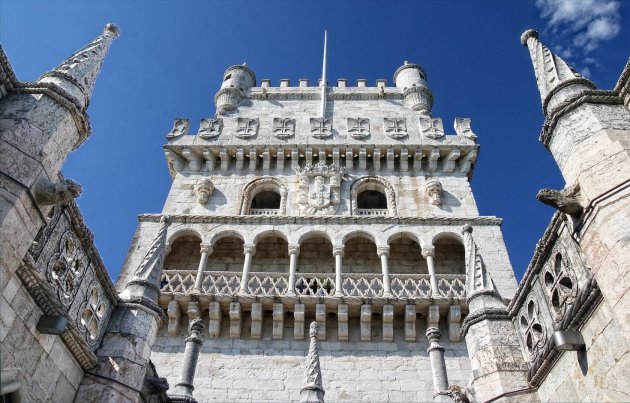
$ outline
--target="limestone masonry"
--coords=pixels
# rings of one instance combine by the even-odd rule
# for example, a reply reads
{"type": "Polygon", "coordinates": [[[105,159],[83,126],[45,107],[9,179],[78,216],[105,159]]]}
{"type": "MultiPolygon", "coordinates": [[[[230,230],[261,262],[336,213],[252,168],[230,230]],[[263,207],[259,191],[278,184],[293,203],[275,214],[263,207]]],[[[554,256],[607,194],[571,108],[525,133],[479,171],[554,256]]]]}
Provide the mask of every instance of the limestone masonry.
{"type": "Polygon", "coordinates": [[[74,200],[82,186],[59,175],[64,159],[91,134],[86,110],[95,81],[118,28],[108,23],[102,34],[36,82],[18,82],[2,50],[0,54],[0,370],[1,401],[152,402],[279,401],[485,402],[490,401],[630,401],[630,262],[628,214],[630,207],[630,62],[612,91],[599,90],[541,43],[532,29],[520,38],[530,53],[546,118],[539,138],[557,161],[567,185],[563,190],[541,189],[537,199],[558,209],[539,242],[521,284],[517,284],[502,236],[499,217],[479,215],[470,184],[479,149],[470,117],[447,122],[432,113],[433,94],[423,67],[406,61],[393,75],[393,87],[380,79],[373,88],[363,79],[352,85],[340,78],[336,84],[259,80],[247,64],[228,67],[214,100],[217,111],[194,126],[185,118],[176,118],[163,149],[173,184],[161,213],[142,214],[119,279],[112,283],[74,200]]]}

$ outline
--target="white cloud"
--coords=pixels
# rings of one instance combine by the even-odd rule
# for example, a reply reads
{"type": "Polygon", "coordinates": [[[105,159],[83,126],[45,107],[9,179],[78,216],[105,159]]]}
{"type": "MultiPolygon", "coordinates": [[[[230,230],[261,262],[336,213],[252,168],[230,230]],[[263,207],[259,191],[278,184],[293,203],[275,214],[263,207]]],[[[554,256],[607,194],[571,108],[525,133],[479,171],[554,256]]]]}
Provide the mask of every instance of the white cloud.
{"type": "Polygon", "coordinates": [[[570,58],[579,54],[586,55],[596,49],[602,41],[610,40],[619,34],[621,25],[620,8],[622,3],[618,0],[536,0],[536,5],[540,11],[542,18],[547,20],[548,26],[557,37],[562,40],[563,45],[560,53],[565,57],[570,58]],[[573,39],[570,42],[566,40],[567,36],[573,39]]]}

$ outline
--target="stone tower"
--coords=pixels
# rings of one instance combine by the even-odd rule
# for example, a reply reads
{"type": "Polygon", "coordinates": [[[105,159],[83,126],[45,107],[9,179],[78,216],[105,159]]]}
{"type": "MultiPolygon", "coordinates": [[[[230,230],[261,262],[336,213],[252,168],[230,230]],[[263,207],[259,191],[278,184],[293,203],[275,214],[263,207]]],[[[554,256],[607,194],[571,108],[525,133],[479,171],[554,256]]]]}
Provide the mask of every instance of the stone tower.
{"type": "Polygon", "coordinates": [[[302,78],[296,86],[283,79],[274,87],[269,80],[257,81],[254,71],[244,64],[227,68],[215,99],[217,115],[202,119],[196,133],[190,133],[188,119],[176,118],[164,149],[173,183],[161,214],[143,214],[117,286],[123,300],[142,303],[155,313],[157,304],[169,318],[159,330],[149,327],[145,338],[152,350],[151,359],[171,385],[181,382],[189,362],[197,362],[192,392],[196,400],[299,400],[303,357],[308,348],[307,324],[316,321],[325,397],[331,400],[448,400],[448,387],[457,384],[467,386],[473,373],[472,394],[476,383],[490,384],[479,399],[497,395],[525,382],[523,362],[512,364],[509,374],[479,358],[490,354],[521,355],[514,332],[500,333],[506,327],[513,329],[505,305],[515,293],[516,283],[502,237],[499,218],[479,215],[469,183],[479,149],[468,118],[455,118],[453,133],[432,112],[433,95],[423,67],[405,62],[394,74],[394,87],[379,79],[373,88],[361,79],[352,87],[344,78],[324,90],[326,99],[323,117],[320,110],[322,89],[302,78]],[[206,322],[207,335],[197,361],[184,358],[188,323],[198,318],[206,322]],[[488,346],[484,338],[491,337],[502,347],[488,346]],[[468,356],[472,348],[478,358],[468,356]]]}

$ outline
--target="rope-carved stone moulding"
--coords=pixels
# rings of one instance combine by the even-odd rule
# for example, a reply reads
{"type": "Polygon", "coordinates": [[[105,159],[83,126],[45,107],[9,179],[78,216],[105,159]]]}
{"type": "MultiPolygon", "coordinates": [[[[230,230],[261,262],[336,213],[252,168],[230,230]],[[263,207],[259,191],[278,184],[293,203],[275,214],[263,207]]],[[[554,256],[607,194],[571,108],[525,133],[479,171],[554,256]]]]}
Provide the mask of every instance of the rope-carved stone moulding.
{"type": "Polygon", "coordinates": [[[217,137],[221,134],[223,126],[223,118],[202,118],[201,120],[199,129],[197,133],[197,136],[203,139],[209,139],[217,137]]]}
{"type": "Polygon", "coordinates": [[[215,188],[213,182],[209,179],[205,179],[198,181],[195,187],[195,193],[197,197],[198,202],[203,205],[207,203],[215,188]]]}
{"type": "Polygon", "coordinates": [[[239,215],[248,215],[250,212],[250,207],[253,197],[260,192],[265,191],[276,191],[281,197],[278,215],[286,215],[288,190],[285,184],[277,178],[271,177],[262,177],[249,182],[243,189],[239,211],[239,215]]]}
{"type": "Polygon", "coordinates": [[[561,253],[560,248],[555,248],[551,255],[553,257],[547,261],[542,272],[542,283],[544,284],[545,294],[548,300],[554,320],[558,322],[563,318],[571,306],[575,301],[578,291],[578,283],[575,273],[568,263],[566,253],[561,253]]]}
{"type": "Polygon", "coordinates": [[[352,184],[351,191],[351,213],[355,216],[360,216],[359,211],[357,197],[360,192],[366,190],[375,190],[383,192],[386,196],[389,215],[393,217],[397,216],[396,197],[395,191],[392,185],[386,180],[382,178],[374,176],[367,176],[369,177],[364,177],[357,180],[352,184]]]}
{"type": "Polygon", "coordinates": [[[65,305],[69,305],[73,300],[76,293],[82,277],[87,267],[87,259],[83,253],[79,241],[71,231],[67,231],[61,237],[59,244],[59,252],[54,254],[49,261],[46,274],[49,283],[55,286],[59,300],[65,305]]]}
{"type": "Polygon", "coordinates": [[[524,343],[532,362],[539,355],[546,341],[546,332],[544,327],[541,323],[539,307],[537,301],[530,297],[527,303],[522,308],[519,317],[519,324],[521,328],[521,335],[524,339],[524,343]]]}
{"type": "Polygon", "coordinates": [[[343,175],[343,169],[333,165],[328,165],[323,162],[313,165],[307,164],[304,168],[297,166],[295,170],[298,180],[300,191],[298,197],[298,204],[301,215],[309,216],[316,215],[334,215],[337,211],[339,205],[341,201],[340,194],[340,188],[343,175]]]}

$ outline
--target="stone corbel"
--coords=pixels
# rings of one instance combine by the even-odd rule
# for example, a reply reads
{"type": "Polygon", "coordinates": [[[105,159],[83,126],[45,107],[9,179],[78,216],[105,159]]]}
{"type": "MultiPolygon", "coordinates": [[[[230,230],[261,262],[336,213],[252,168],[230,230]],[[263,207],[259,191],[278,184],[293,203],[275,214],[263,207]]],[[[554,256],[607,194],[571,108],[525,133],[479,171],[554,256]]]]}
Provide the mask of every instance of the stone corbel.
{"type": "Polygon", "coordinates": [[[192,150],[188,148],[184,148],[182,151],[182,155],[185,159],[189,161],[188,167],[190,172],[197,172],[201,170],[203,163],[203,159],[192,150]]]}
{"type": "Polygon", "coordinates": [[[409,170],[409,152],[407,148],[402,148],[400,152],[400,171],[405,172],[409,170]]]}
{"type": "Polygon", "coordinates": [[[461,314],[461,310],[459,305],[451,305],[449,309],[448,319],[449,327],[449,340],[453,342],[459,342],[461,337],[460,326],[461,314]]]}
{"type": "Polygon", "coordinates": [[[195,320],[201,318],[201,312],[200,307],[198,301],[194,300],[190,300],[188,304],[188,308],[187,313],[189,319],[189,323],[193,323],[191,322],[195,320]]]}
{"type": "Polygon", "coordinates": [[[318,334],[317,336],[318,340],[326,340],[326,305],[322,303],[316,304],[315,318],[317,322],[318,328],[318,334]]]}
{"type": "Polygon", "coordinates": [[[456,149],[451,150],[444,160],[443,163],[443,171],[449,173],[454,171],[456,163],[456,161],[460,156],[461,152],[459,149],[455,148],[456,149]]]}
{"type": "Polygon", "coordinates": [[[377,172],[381,170],[381,152],[380,148],[376,147],[373,152],[373,160],[374,170],[377,172]]]}
{"type": "Polygon", "coordinates": [[[171,176],[174,177],[176,172],[182,172],[185,165],[183,158],[177,154],[174,150],[169,149],[165,149],[165,156],[171,172],[171,176]]]}
{"type": "Polygon", "coordinates": [[[304,333],[305,311],[305,305],[301,303],[296,303],[294,307],[294,340],[304,340],[304,333]]]}
{"type": "Polygon", "coordinates": [[[226,172],[228,170],[229,166],[229,162],[230,158],[227,149],[223,148],[221,148],[219,152],[219,156],[221,164],[221,170],[222,172],[226,172]]]}
{"type": "Polygon", "coordinates": [[[387,166],[387,170],[391,172],[395,171],[395,156],[394,151],[392,148],[388,148],[386,154],[387,166]]]}
{"type": "Polygon", "coordinates": [[[432,204],[437,206],[441,205],[441,195],[443,190],[441,182],[435,178],[431,178],[433,179],[428,179],[425,185],[426,194],[430,199],[432,204]]]}
{"type": "Polygon", "coordinates": [[[263,151],[262,155],[263,161],[263,173],[268,174],[270,170],[270,165],[271,159],[270,150],[266,147],[263,151]]]}
{"type": "Polygon", "coordinates": [[[383,306],[382,322],[383,326],[383,341],[388,342],[393,342],[393,328],[394,312],[394,308],[392,304],[387,304],[383,306]]]}
{"type": "Polygon", "coordinates": [[[284,171],[285,155],[284,149],[280,148],[277,150],[276,157],[276,169],[278,173],[282,173],[284,171]]]}
{"type": "Polygon", "coordinates": [[[273,303],[273,331],[272,336],[273,340],[282,340],[284,333],[284,307],[283,303],[273,303]]]}
{"type": "Polygon", "coordinates": [[[195,187],[195,195],[196,193],[198,203],[204,205],[207,203],[215,188],[213,182],[209,179],[203,179],[198,182],[195,187]]]}
{"type": "Polygon", "coordinates": [[[220,303],[216,301],[209,302],[209,317],[208,332],[208,336],[214,338],[218,338],[220,335],[221,323],[222,315],[220,305],[220,303]]]}
{"type": "Polygon", "coordinates": [[[365,148],[366,147],[361,147],[359,151],[359,169],[362,170],[366,170],[367,168],[367,152],[365,148]]]}
{"type": "Polygon", "coordinates": [[[405,341],[410,342],[416,342],[416,306],[410,304],[405,306],[405,318],[404,316],[405,324],[405,341]]]}
{"type": "Polygon", "coordinates": [[[241,306],[239,302],[231,302],[230,305],[229,315],[230,317],[230,338],[235,339],[240,339],[242,319],[241,310],[241,306]]]}
{"type": "Polygon", "coordinates": [[[361,305],[360,318],[360,327],[361,341],[371,341],[371,317],[372,319],[371,305],[367,304],[361,305]]]}
{"type": "Polygon", "coordinates": [[[237,171],[241,171],[243,169],[244,163],[244,152],[243,148],[239,147],[236,152],[236,169],[237,171]]]}
{"type": "Polygon", "coordinates": [[[211,172],[213,172],[215,168],[216,162],[216,157],[213,151],[209,149],[204,149],[202,153],[203,156],[206,162],[205,167],[206,165],[206,171],[211,172]]]}
{"type": "Polygon", "coordinates": [[[251,339],[261,339],[262,327],[262,315],[263,317],[262,303],[258,302],[253,302],[251,309],[251,339]]]}
{"type": "Polygon", "coordinates": [[[427,328],[432,327],[439,327],[439,321],[440,317],[439,306],[437,305],[432,305],[427,308],[426,320],[427,322],[427,328]]]}
{"type": "Polygon", "coordinates": [[[465,155],[459,160],[460,172],[464,173],[468,173],[471,169],[472,165],[476,160],[478,154],[477,150],[472,150],[465,155]]]}
{"type": "Polygon", "coordinates": [[[178,301],[174,300],[171,300],[168,305],[167,309],[168,321],[168,327],[167,331],[170,336],[174,336],[178,334],[180,318],[181,318],[181,310],[178,301]]]}
{"type": "Polygon", "coordinates": [[[337,316],[338,320],[338,337],[339,341],[348,341],[349,334],[348,319],[348,304],[338,304],[338,312],[337,316]]]}
{"type": "Polygon", "coordinates": [[[69,179],[62,179],[55,183],[52,182],[46,178],[41,178],[36,184],[33,189],[33,194],[37,203],[41,206],[55,205],[68,203],[81,194],[83,188],[76,182],[69,179]]]}
{"type": "Polygon", "coordinates": [[[438,165],[438,160],[440,156],[440,153],[438,148],[432,148],[430,152],[427,159],[428,163],[428,170],[432,172],[437,171],[438,165]]]}

